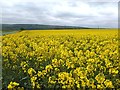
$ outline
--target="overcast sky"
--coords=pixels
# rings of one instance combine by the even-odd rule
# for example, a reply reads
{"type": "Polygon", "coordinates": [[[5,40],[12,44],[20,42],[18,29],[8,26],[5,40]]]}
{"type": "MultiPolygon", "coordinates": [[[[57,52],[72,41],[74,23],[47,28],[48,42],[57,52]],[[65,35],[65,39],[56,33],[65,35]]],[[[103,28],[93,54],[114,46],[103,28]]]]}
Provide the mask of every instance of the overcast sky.
{"type": "Polygon", "coordinates": [[[2,18],[2,23],[7,24],[38,24],[55,25],[67,25],[87,27],[108,27],[112,28],[114,27],[118,27],[118,0],[101,0],[101,3],[100,0],[2,0],[0,3],[0,7],[2,7],[2,15],[0,15],[0,18],[2,18]]]}

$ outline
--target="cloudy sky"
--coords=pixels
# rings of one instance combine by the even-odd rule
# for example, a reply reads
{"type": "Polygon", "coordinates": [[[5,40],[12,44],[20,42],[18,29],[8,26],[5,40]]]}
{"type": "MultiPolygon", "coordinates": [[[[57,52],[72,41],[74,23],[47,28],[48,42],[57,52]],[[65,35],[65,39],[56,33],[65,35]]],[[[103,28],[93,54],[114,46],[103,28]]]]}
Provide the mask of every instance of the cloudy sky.
{"type": "Polygon", "coordinates": [[[37,24],[56,25],[66,25],[91,27],[108,27],[112,28],[114,27],[118,27],[118,0],[2,0],[0,4],[0,8],[3,10],[0,10],[2,14],[0,14],[0,18],[2,19],[2,23],[7,24],[37,24]]]}

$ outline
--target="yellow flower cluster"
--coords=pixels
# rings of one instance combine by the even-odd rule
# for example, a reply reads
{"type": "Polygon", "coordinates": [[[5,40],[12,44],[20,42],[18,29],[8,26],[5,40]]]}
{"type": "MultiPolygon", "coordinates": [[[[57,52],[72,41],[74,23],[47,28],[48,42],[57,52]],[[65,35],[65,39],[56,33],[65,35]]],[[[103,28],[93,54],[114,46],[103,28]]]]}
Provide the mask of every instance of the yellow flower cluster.
{"type": "Polygon", "coordinates": [[[39,31],[33,30],[35,31],[23,31],[15,34],[11,34],[3,36],[2,37],[2,43],[3,71],[3,87],[9,86],[6,88],[11,89],[15,88],[22,89],[28,89],[32,88],[36,90],[38,89],[36,88],[43,89],[49,88],[58,89],[74,89],[72,90],[80,89],[82,90],[90,88],[91,89],[119,88],[120,82],[119,76],[120,72],[120,66],[118,50],[118,41],[119,41],[118,37],[117,30],[98,30],[100,31],[94,30],[56,30],[58,31],[52,30],[47,30],[39,31]],[[11,82],[11,81],[15,81],[16,82],[11,82]]]}
{"type": "Polygon", "coordinates": [[[95,78],[96,79],[98,83],[103,83],[105,79],[105,77],[103,73],[99,73],[95,78]]]}
{"type": "Polygon", "coordinates": [[[17,86],[19,86],[19,83],[14,82],[10,82],[9,86],[8,84],[8,89],[12,89],[11,90],[17,86]]]}
{"type": "Polygon", "coordinates": [[[74,83],[75,81],[73,77],[72,79],[72,75],[66,72],[62,72],[58,74],[58,82],[62,87],[63,88],[73,88],[74,87],[74,83]]]}

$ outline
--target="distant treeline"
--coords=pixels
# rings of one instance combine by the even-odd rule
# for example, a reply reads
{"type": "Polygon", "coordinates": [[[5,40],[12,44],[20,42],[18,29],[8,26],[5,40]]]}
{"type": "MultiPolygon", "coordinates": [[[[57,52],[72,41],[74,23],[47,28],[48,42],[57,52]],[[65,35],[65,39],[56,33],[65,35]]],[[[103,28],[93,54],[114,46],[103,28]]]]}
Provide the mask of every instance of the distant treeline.
{"type": "Polygon", "coordinates": [[[47,30],[51,29],[55,30],[53,29],[91,29],[87,27],[83,27],[71,26],[63,26],[51,25],[47,25],[33,24],[2,24],[2,30],[42,30],[49,29],[47,30]]]}

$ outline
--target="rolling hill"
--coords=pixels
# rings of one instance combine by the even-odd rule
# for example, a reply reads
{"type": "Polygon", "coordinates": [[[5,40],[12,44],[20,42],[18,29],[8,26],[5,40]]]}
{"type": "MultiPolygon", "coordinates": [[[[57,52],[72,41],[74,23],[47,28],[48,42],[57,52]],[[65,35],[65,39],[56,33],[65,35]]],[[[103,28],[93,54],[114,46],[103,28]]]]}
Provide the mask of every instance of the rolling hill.
{"type": "Polygon", "coordinates": [[[52,25],[48,25],[34,24],[2,24],[2,30],[25,30],[23,29],[28,30],[39,30],[52,29],[89,29],[87,27],[83,27],[73,26],[64,26],[52,25]]]}

